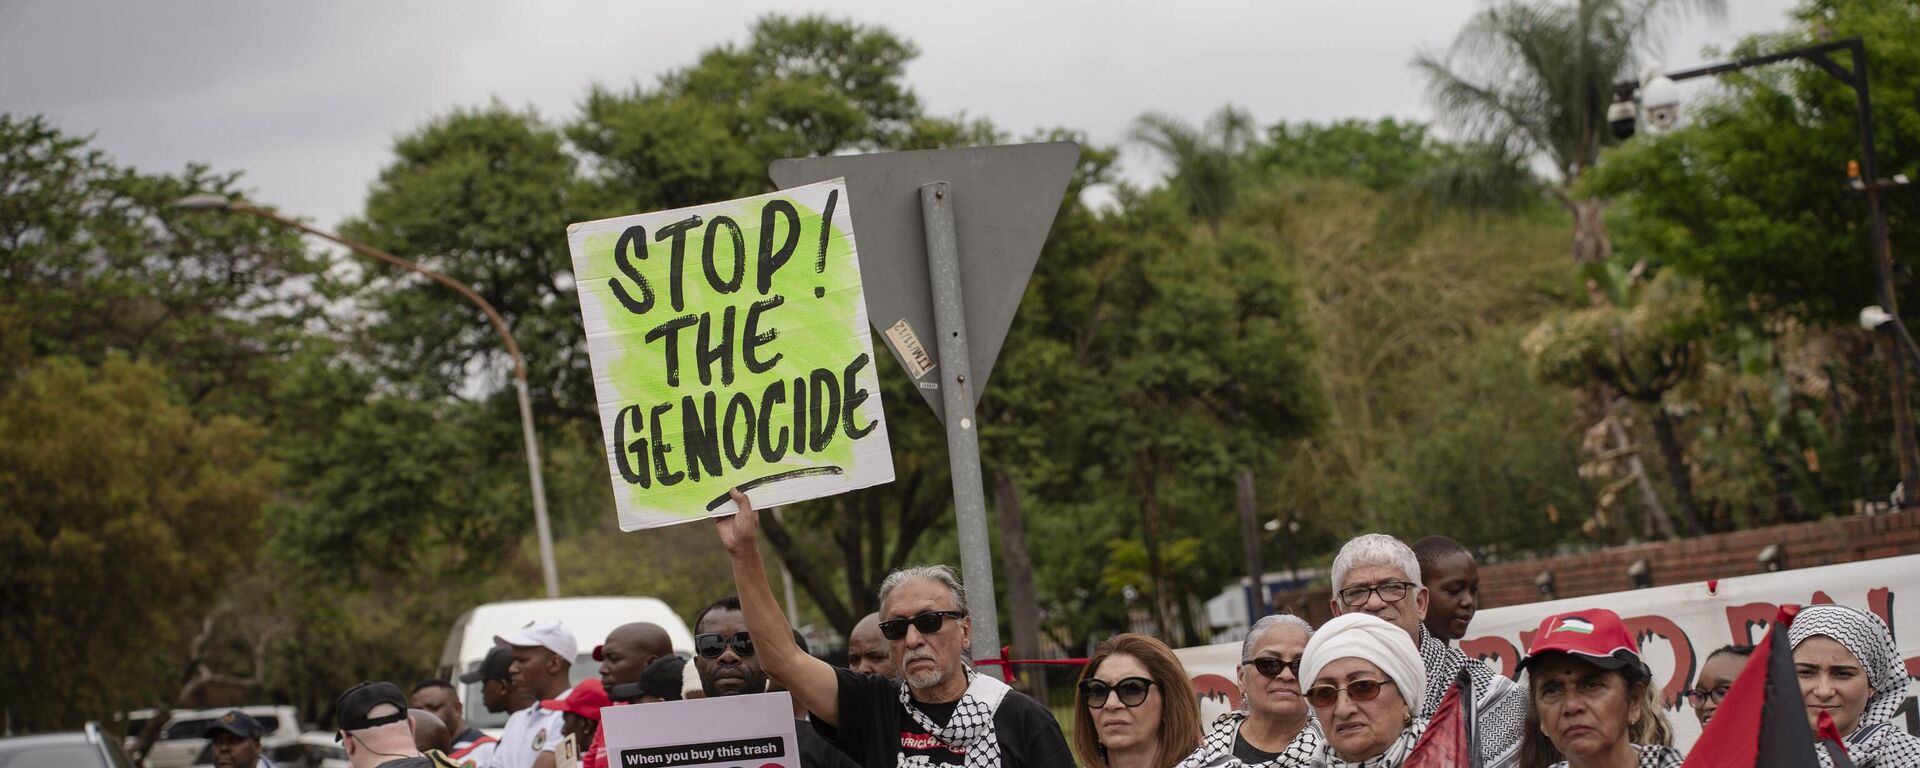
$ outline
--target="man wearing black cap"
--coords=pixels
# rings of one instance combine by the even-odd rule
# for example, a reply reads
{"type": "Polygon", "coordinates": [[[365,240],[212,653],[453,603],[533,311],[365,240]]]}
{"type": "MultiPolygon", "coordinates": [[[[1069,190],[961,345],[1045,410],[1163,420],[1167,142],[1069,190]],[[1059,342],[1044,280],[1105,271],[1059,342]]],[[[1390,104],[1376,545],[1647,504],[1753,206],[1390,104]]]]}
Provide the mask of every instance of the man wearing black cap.
{"type": "Polygon", "coordinates": [[[353,768],[433,768],[433,762],[418,751],[405,697],[394,683],[382,682],[362,682],[342,693],[336,704],[336,718],[339,734],[336,738],[342,741],[353,768]]]}
{"type": "Polygon", "coordinates": [[[216,768],[273,768],[271,762],[263,756],[260,739],[262,726],[252,717],[236,709],[227,712],[216,719],[203,730],[202,736],[210,740],[212,757],[216,768]]]}
{"type": "Polygon", "coordinates": [[[463,674],[458,678],[461,684],[481,683],[482,704],[491,712],[510,714],[535,705],[539,700],[536,696],[513,685],[511,680],[512,648],[496,647],[490,650],[477,669],[463,674]]]}
{"type": "Polygon", "coordinates": [[[654,661],[642,672],[633,697],[628,699],[624,686],[613,695],[616,700],[634,703],[645,703],[682,700],[682,696],[686,659],[675,655],[669,655],[654,661]]]}

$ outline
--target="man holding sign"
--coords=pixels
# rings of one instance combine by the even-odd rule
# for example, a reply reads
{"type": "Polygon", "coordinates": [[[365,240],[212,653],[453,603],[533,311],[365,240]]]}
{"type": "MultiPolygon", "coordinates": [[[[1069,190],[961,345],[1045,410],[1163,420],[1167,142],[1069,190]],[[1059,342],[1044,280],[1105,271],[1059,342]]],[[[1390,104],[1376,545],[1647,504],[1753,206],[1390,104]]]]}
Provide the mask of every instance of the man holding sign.
{"type": "Polygon", "coordinates": [[[893,475],[845,184],[837,180],[734,201],[570,225],[569,240],[616,503],[623,531],[730,513],[728,488],[757,489],[762,499],[776,506],[889,482],[893,475]]]}
{"type": "Polygon", "coordinates": [[[791,629],[770,588],[758,547],[758,514],[745,494],[735,490],[728,492],[739,513],[714,520],[721,540],[729,554],[741,605],[763,669],[786,688],[818,721],[839,729],[838,744],[867,768],[951,766],[955,768],[1070,768],[1075,764],[1058,724],[1044,706],[991,676],[976,673],[965,658],[972,624],[967,616],[964,590],[950,569],[938,565],[910,568],[890,574],[880,588],[880,628],[898,665],[899,681],[836,669],[801,650],[792,640],[791,629]]]}

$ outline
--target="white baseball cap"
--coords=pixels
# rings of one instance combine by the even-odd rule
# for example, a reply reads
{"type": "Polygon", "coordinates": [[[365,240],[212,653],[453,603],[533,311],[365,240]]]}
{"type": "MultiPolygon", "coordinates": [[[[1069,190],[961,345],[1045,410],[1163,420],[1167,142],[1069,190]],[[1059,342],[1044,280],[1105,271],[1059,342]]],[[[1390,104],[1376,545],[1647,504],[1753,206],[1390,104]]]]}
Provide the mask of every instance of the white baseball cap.
{"type": "Polygon", "coordinates": [[[502,647],[544,647],[559,656],[570,664],[576,660],[578,646],[575,636],[559,622],[542,622],[534,621],[519,629],[495,636],[495,644],[502,647]]]}

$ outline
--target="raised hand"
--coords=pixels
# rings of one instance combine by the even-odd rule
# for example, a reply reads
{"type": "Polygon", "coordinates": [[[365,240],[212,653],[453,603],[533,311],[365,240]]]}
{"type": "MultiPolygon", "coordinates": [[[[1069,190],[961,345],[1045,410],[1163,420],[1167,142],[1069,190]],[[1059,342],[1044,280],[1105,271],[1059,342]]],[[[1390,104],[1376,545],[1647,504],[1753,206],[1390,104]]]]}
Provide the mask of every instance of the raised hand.
{"type": "Polygon", "coordinates": [[[714,518],[716,529],[723,545],[730,554],[738,554],[757,550],[758,522],[758,513],[747,496],[737,489],[729,489],[729,494],[739,510],[735,515],[714,518]]]}

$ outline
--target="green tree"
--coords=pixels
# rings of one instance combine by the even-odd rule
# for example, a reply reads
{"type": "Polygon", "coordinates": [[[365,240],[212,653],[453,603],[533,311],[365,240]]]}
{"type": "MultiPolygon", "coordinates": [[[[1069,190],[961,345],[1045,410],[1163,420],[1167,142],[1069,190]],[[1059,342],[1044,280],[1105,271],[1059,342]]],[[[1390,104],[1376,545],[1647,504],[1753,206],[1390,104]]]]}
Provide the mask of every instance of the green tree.
{"type": "Polygon", "coordinates": [[[1458,34],[1448,53],[1420,52],[1412,64],[1427,79],[1430,94],[1441,117],[1477,139],[1505,146],[1520,155],[1545,158],[1557,176],[1550,193],[1574,218],[1573,259],[1578,264],[1607,262],[1612,250],[1603,219],[1604,200],[1576,195],[1573,185],[1597,162],[1602,147],[1611,141],[1606,116],[1615,81],[1636,77],[1634,52],[1646,49],[1660,25],[1690,12],[1723,15],[1725,0],[1504,0],[1474,15],[1458,34]]]}
{"type": "Polygon", "coordinates": [[[1187,210],[1217,235],[1220,222],[1234,206],[1237,194],[1245,182],[1246,156],[1256,136],[1253,119],[1249,113],[1229,105],[1218,111],[1201,127],[1191,126],[1170,115],[1149,113],[1137,119],[1132,134],[1132,139],[1154,149],[1170,167],[1168,177],[1169,186],[1177,191],[1187,210]]]}
{"type": "MultiPolygon", "coordinates": [[[[1806,63],[1783,63],[1718,78],[1723,90],[1696,109],[1690,104],[1688,125],[1668,134],[1639,137],[1609,153],[1586,187],[1591,195],[1617,197],[1624,204],[1623,235],[1641,256],[1698,278],[1720,311],[1735,318],[1795,318],[1816,323],[1848,322],[1876,293],[1864,204],[1845,188],[1847,163],[1859,157],[1855,91],[1821,69],[1806,63]]],[[[1882,175],[1920,172],[1920,108],[1910,96],[1920,88],[1920,23],[1910,4],[1893,0],[1825,0],[1805,3],[1793,12],[1794,31],[1750,37],[1732,48],[1728,57],[1750,57],[1839,37],[1862,35],[1867,52],[1877,132],[1876,150],[1882,175]]],[[[1894,263],[1907,263],[1920,254],[1916,239],[1901,236],[1920,212],[1913,196],[1896,192],[1881,198],[1889,213],[1894,263]]]]}
{"type": "Polygon", "coordinates": [[[197,417],[170,388],[162,368],[111,354],[96,368],[66,357],[46,357],[0,378],[0,557],[10,564],[0,577],[0,645],[5,646],[0,707],[11,713],[13,727],[30,731],[62,728],[124,708],[172,699],[168,684],[179,660],[174,650],[215,592],[249,567],[261,536],[259,515],[273,488],[274,463],[262,457],[263,432],[256,424],[230,416],[197,417]]]}

